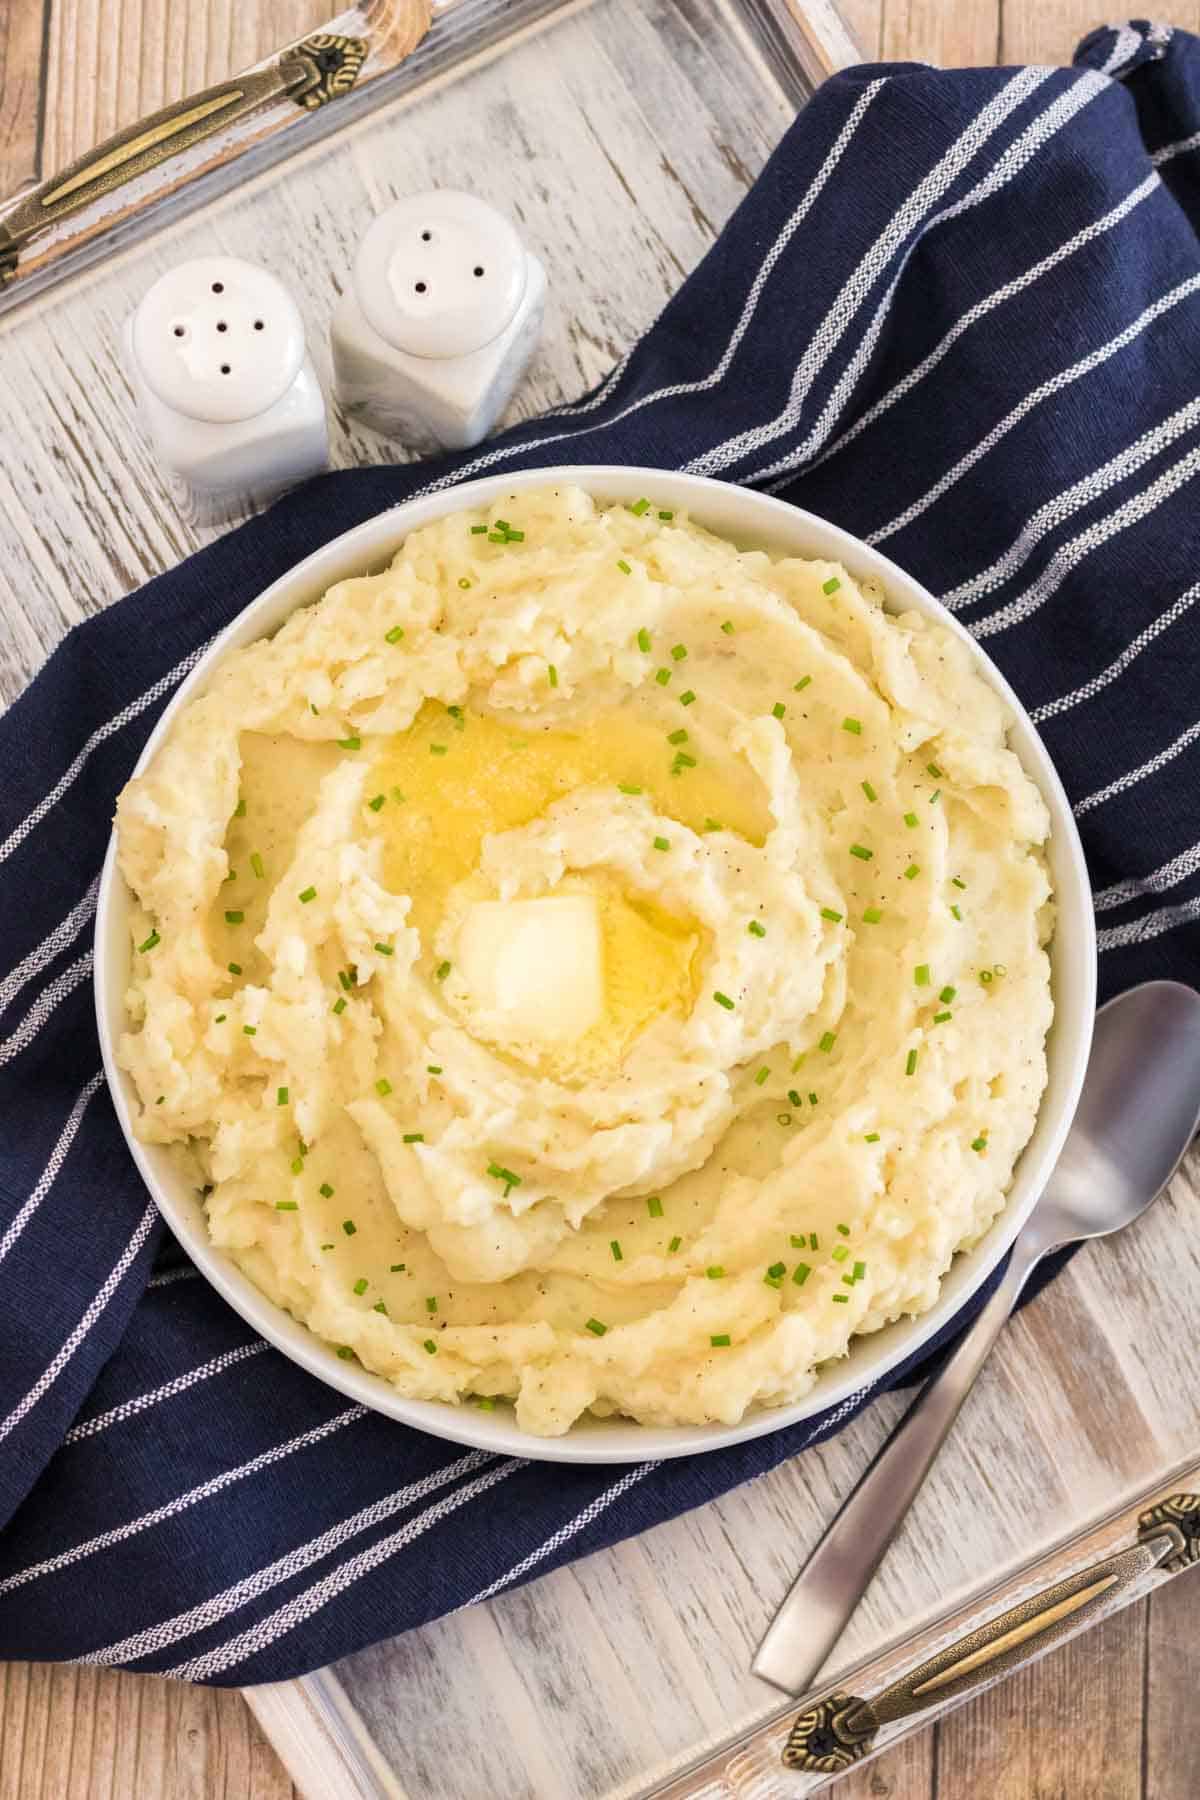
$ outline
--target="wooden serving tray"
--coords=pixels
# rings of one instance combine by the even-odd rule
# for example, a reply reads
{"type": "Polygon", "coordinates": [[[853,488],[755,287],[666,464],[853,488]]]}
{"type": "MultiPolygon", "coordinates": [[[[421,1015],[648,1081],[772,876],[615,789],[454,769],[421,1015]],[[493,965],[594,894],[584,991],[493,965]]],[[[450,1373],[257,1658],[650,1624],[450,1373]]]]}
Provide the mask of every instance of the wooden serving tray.
{"type": "MultiPolygon", "coordinates": [[[[437,184],[471,187],[515,214],[550,276],[546,338],[515,410],[530,415],[596,382],[679,286],[765,161],[821,69],[854,56],[831,11],[808,0],[444,0],[424,41],[360,118],[345,110],[325,142],[246,184],[227,166],[224,198],[201,184],[140,216],[123,241],[89,239],[90,272],[41,287],[0,319],[0,702],[13,697],[67,626],[177,560],[211,533],[178,515],[142,439],[121,365],[118,326],[157,273],[184,256],[216,251],[248,256],[280,271],[298,291],[319,373],[327,381],[330,298],[371,215],[395,194],[437,184]],[[612,246],[621,245],[621,282],[612,283],[612,246]]],[[[800,1563],[906,1403],[885,1395],[833,1440],[722,1499],[626,1543],[302,1680],[245,1692],[303,1795],[322,1800],[408,1795],[424,1800],[649,1800],[772,1800],[814,1792],[834,1776],[786,1769],[781,1757],[800,1711],[748,1673],[760,1634],[800,1563]]],[[[1164,1496],[1200,1491],[1200,1393],[1193,1347],[1200,1338],[1200,1158],[1193,1157],[1162,1202],[1122,1240],[1090,1246],[1011,1324],[833,1662],[831,1686],[871,1700],[942,1646],[1069,1574],[1133,1546],[1141,1513],[1164,1496]]],[[[352,465],[401,455],[397,447],[335,419],[335,461],[352,465]]],[[[938,1708],[880,1731],[871,1753],[929,1722],[938,1708]]],[[[1174,1576],[1156,1568],[1112,1597],[1117,1605],[1174,1576]]],[[[47,123],[62,162],[88,148],[47,123]]],[[[228,68],[205,63],[196,81],[222,78],[228,68]]]]}

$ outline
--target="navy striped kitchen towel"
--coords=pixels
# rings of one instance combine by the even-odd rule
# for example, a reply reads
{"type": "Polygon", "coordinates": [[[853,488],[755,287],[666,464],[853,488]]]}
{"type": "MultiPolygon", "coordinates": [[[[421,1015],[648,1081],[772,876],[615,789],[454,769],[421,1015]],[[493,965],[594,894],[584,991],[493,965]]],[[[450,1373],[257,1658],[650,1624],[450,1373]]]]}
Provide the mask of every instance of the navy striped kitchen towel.
{"type": "Polygon", "coordinates": [[[921,66],[857,68],[828,81],[791,129],[744,204],[646,338],[588,398],[440,463],[326,476],[74,632],[0,725],[0,883],[5,931],[0,1017],[0,1657],[77,1658],[229,1685],[284,1678],[538,1574],[719,1494],[837,1428],[861,1404],[718,1455],[623,1470],[533,1465],[461,1451],[362,1411],[263,1345],[173,1251],[125,1151],[101,1077],[91,1008],[89,935],[112,803],[161,707],[207,639],[274,578],[323,541],[401,498],[481,472],[565,461],[632,462],[695,470],[780,493],[881,546],[939,594],[995,656],[1038,721],[1076,807],[1096,892],[1104,992],[1156,975],[1200,981],[1200,40],[1139,23],[1089,37],[1072,68],[940,72],[921,66]]]}

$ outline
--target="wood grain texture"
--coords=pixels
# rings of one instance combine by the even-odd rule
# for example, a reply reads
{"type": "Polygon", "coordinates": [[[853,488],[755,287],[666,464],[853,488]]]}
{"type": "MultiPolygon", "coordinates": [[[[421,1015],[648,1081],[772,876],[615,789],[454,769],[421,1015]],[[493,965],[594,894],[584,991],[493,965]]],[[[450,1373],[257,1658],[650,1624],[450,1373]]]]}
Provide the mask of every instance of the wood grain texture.
{"type": "MultiPolygon", "coordinates": [[[[160,480],[138,431],[115,343],[119,322],[158,269],[200,248],[281,260],[314,327],[327,316],[329,274],[345,268],[364,222],[400,188],[457,182],[515,208],[563,296],[516,411],[531,414],[595,381],[660,308],[750,182],[787,120],[783,105],[748,105],[732,45],[704,40],[701,4],[655,9],[603,0],[577,26],[440,93],[433,125],[417,103],[404,108],[404,133],[381,122],[356,130],[91,279],[85,297],[60,296],[40,314],[54,329],[0,328],[0,571],[0,700],[11,699],[68,626],[204,542],[160,480]],[[591,219],[626,233],[620,284],[598,267],[591,219]],[[671,63],[652,95],[644,83],[666,31],[671,63]],[[299,267],[288,248],[299,241],[312,249],[299,267]]],[[[505,1800],[560,1800],[622,1780],[626,1756],[646,1767],[722,1721],[732,1724],[763,1699],[746,1674],[750,1651],[791,1571],[900,1410],[888,1396],[830,1444],[719,1503],[483,1608],[352,1660],[356,1695],[418,1800],[441,1800],[447,1742],[464,1741],[482,1758],[474,1791],[505,1800]],[[671,1719],[644,1700],[649,1654],[657,1688],[676,1697],[671,1719]]],[[[1029,1542],[1031,1481],[1040,1481],[1046,1513],[1093,1508],[1155,1454],[1180,1370],[1178,1347],[1141,1335],[1177,1245],[1195,1254],[1196,1164],[1168,1201],[1126,1244],[1090,1249],[1008,1334],[848,1639],[851,1653],[932,1612],[990,1568],[1016,1564],[1029,1542]],[[1115,1400],[1131,1369],[1142,1383],[1130,1406],[1115,1400]]],[[[1187,1576],[844,1780],[836,1794],[860,1800],[1193,1800],[1200,1789],[1198,1577],[1187,1576]]],[[[294,1800],[295,1790],[238,1696],[106,1671],[14,1666],[0,1670],[0,1800],[294,1800]]],[[[174,93],[212,81],[329,14],[322,0],[50,0],[44,166],[51,166],[174,93]]],[[[1065,61],[1097,11],[1085,0],[844,0],[865,55],[942,61],[1065,61]]],[[[37,114],[23,75],[42,42],[38,0],[0,0],[0,166],[33,172],[37,114]]],[[[396,447],[335,420],[338,462],[396,458],[396,447]]],[[[1183,0],[1173,16],[1195,25],[1200,0],[1183,0]]]]}
{"type": "Polygon", "coordinates": [[[42,73],[44,38],[50,0],[7,0],[0,8],[0,197],[7,194],[38,174],[39,167],[39,138],[42,115],[42,73]]]}

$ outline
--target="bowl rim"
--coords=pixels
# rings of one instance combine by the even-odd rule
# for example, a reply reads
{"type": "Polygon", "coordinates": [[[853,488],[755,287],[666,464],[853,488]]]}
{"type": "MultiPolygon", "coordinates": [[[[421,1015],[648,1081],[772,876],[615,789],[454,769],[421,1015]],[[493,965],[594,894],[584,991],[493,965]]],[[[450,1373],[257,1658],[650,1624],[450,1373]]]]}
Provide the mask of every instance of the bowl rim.
{"type": "Polygon", "coordinates": [[[936,620],[968,647],[975,666],[1011,710],[1011,740],[1051,814],[1050,855],[1056,863],[1055,1002],[1050,1071],[1031,1140],[1021,1154],[1005,1205],[977,1245],[956,1254],[930,1310],[853,1339],[844,1360],[825,1367],[805,1398],[779,1408],[755,1408],[735,1425],[653,1426],[626,1419],[577,1421],[563,1436],[545,1439],[519,1429],[506,1410],[487,1413],[469,1404],[407,1399],[362,1365],[339,1360],[330,1346],[262,1293],[209,1238],[198,1199],[167,1164],[164,1148],[142,1144],[135,1134],[133,1082],[115,1060],[128,978],[129,936],[121,918],[130,898],[118,868],[115,819],[104,860],[96,913],[94,991],[103,1068],[123,1136],[146,1188],[185,1251],[213,1287],[255,1331],[320,1381],[372,1410],[455,1444],[537,1461],[591,1464],[638,1463],[730,1447],[853,1403],[937,1335],[997,1268],[1046,1184],[1076,1111],[1090,1048],[1096,989],[1095,927],[1086,865],[1073,813],[1049,754],[1026,711],[1003,675],[961,623],[906,571],[843,528],[773,496],[706,477],[637,465],[582,464],[487,475],[462,483],[443,475],[411,497],[332,538],[270,584],[210,642],[158,718],[128,779],[142,774],[174,723],[227,652],[276,631],[290,614],[320,597],[334,581],[385,565],[412,531],[449,513],[533,488],[576,484],[603,505],[631,501],[653,490],[708,528],[752,548],[758,542],[775,553],[840,561],[857,577],[881,581],[889,612],[915,610],[936,620]]]}

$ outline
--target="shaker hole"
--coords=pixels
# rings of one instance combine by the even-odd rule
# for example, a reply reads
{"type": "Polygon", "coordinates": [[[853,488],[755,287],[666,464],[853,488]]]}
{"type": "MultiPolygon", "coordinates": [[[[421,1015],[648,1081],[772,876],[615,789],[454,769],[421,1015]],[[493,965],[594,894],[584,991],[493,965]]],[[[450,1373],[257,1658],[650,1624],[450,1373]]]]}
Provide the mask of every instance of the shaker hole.
{"type": "Polygon", "coordinates": [[[433,234],[427,229],[422,231],[421,236],[421,240],[424,242],[430,242],[433,234]]]}
{"type": "Polygon", "coordinates": [[[427,284],[423,281],[419,281],[415,283],[415,291],[420,294],[424,294],[427,290],[427,284]]]}
{"type": "Polygon", "coordinates": [[[185,336],[185,328],[181,325],[176,325],[173,329],[173,335],[177,338],[181,338],[185,336]]]}
{"type": "Polygon", "coordinates": [[[220,367],[220,371],[223,375],[227,375],[231,373],[231,366],[228,364],[222,364],[220,367]]]}
{"type": "Polygon", "coordinates": [[[226,321],[218,321],[216,328],[218,332],[224,333],[228,329],[226,321]]]}
{"type": "Polygon", "coordinates": [[[253,329],[257,331],[260,331],[264,329],[264,322],[260,319],[254,321],[253,329]]]}
{"type": "Polygon", "coordinates": [[[222,282],[213,282],[211,291],[216,294],[220,294],[225,290],[222,282]]]}
{"type": "Polygon", "coordinates": [[[474,267],[473,273],[476,278],[482,277],[485,273],[483,266],[477,266],[474,267]]]}

